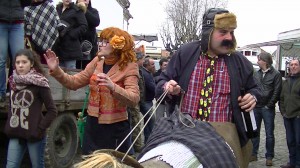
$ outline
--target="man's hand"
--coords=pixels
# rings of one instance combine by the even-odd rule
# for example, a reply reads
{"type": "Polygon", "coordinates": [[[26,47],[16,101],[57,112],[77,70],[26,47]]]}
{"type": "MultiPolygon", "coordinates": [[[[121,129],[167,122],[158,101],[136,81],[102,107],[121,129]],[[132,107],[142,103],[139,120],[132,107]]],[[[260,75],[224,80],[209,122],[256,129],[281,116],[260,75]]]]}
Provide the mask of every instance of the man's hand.
{"type": "Polygon", "coordinates": [[[248,93],[242,97],[240,96],[238,97],[239,105],[241,108],[242,109],[246,111],[247,112],[249,112],[254,108],[256,104],[256,100],[254,96],[249,93],[248,93]]]}
{"type": "Polygon", "coordinates": [[[168,93],[172,95],[178,95],[180,93],[181,89],[181,88],[176,81],[172,80],[171,80],[165,84],[164,91],[168,90],[168,93]]]}

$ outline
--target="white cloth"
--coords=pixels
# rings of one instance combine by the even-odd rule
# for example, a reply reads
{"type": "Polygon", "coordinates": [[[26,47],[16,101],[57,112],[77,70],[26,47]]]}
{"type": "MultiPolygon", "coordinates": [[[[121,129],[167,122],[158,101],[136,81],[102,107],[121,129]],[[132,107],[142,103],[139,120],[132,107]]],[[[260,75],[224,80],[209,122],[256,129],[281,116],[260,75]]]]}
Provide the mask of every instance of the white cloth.
{"type": "Polygon", "coordinates": [[[149,151],[144,155],[142,157],[139,161],[141,163],[148,160],[156,157],[160,160],[165,162],[172,166],[174,168],[181,168],[185,167],[194,168],[203,168],[203,165],[199,162],[197,158],[190,149],[186,146],[176,141],[169,141],[161,144],[154,148],[149,151]]]}

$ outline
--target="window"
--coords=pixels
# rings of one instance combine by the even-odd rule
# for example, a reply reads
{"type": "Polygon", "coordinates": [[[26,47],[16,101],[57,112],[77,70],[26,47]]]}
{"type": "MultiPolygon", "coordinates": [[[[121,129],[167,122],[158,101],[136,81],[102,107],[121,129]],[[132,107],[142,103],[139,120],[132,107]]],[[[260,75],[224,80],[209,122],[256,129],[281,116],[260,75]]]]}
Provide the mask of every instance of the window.
{"type": "Polygon", "coordinates": [[[251,55],[251,51],[245,51],[245,56],[250,56],[251,55]]]}

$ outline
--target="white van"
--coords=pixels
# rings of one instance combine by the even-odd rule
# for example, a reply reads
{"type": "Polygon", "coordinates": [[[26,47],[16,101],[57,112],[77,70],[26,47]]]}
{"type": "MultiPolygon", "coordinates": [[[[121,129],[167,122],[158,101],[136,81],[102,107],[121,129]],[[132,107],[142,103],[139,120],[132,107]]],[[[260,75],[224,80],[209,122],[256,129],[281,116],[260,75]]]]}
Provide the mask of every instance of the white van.
{"type": "Polygon", "coordinates": [[[155,65],[155,69],[156,71],[160,69],[160,67],[159,63],[160,59],[158,60],[154,60],[155,65]]]}

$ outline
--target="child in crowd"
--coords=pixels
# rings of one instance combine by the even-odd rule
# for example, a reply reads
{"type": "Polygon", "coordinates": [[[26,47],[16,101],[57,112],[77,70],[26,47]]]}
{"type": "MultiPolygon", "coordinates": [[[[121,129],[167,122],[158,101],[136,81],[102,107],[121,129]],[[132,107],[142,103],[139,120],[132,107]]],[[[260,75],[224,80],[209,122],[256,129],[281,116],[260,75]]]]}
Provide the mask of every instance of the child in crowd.
{"type": "Polygon", "coordinates": [[[11,89],[10,96],[10,108],[7,121],[5,128],[5,132],[10,139],[9,141],[6,168],[16,167],[20,167],[26,148],[28,150],[33,168],[39,168],[44,167],[44,149],[46,140],[45,136],[46,130],[57,115],[57,110],[50,92],[49,83],[44,73],[41,65],[39,56],[34,52],[28,49],[21,49],[16,54],[14,62],[15,64],[15,69],[9,79],[11,89]],[[42,108],[44,104],[47,112],[42,114],[42,108]]]}

